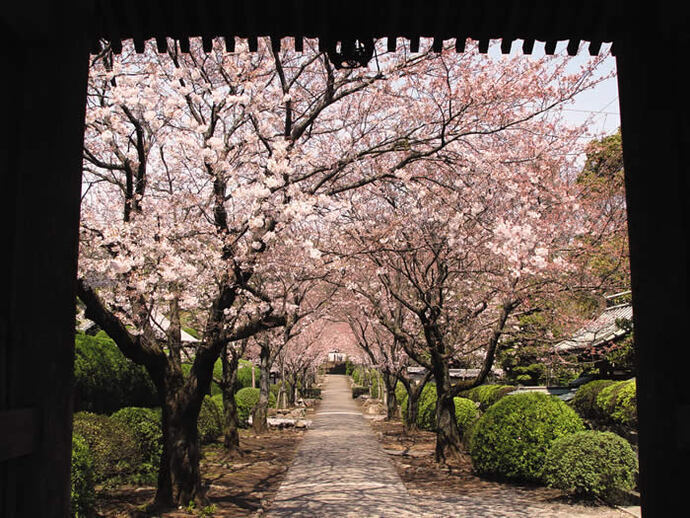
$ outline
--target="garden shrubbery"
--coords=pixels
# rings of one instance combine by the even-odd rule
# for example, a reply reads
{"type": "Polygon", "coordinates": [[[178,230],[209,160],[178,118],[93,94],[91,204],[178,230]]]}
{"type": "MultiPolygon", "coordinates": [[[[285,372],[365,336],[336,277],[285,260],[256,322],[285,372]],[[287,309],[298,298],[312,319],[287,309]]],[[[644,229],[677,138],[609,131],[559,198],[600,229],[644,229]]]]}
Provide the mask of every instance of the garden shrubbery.
{"type": "Polygon", "coordinates": [[[138,470],[146,481],[155,482],[158,468],[163,451],[161,417],[157,411],[149,408],[133,407],[125,407],[112,414],[110,419],[125,425],[133,435],[136,442],[139,446],[142,462],[138,470]]]}
{"type": "Polygon", "coordinates": [[[558,488],[578,496],[600,497],[610,502],[615,502],[621,493],[630,490],[634,487],[638,468],[637,459],[629,443],[624,439],[611,432],[584,431],[556,439],[553,443],[546,457],[543,472],[543,479],[549,486],[558,488]]]}
{"type": "Polygon", "coordinates": [[[484,412],[491,406],[509,393],[513,391],[516,387],[509,385],[481,385],[462,392],[461,391],[460,396],[479,403],[479,407],[482,412],[484,412]]]}
{"type": "Polygon", "coordinates": [[[93,461],[93,474],[95,482],[107,482],[111,481],[117,483],[126,480],[140,472],[144,457],[134,435],[128,426],[123,421],[112,419],[108,416],[84,412],[80,412],[74,415],[74,433],[82,437],[88,444],[93,461]]]}
{"type": "Polygon", "coordinates": [[[613,380],[596,380],[587,383],[578,388],[571,403],[572,407],[577,411],[580,416],[587,420],[602,420],[605,416],[601,415],[597,406],[597,398],[600,392],[605,388],[615,383],[613,380]]]}
{"type": "Polygon", "coordinates": [[[474,427],[470,441],[470,453],[475,469],[479,474],[494,478],[524,481],[540,481],[542,467],[551,444],[557,439],[584,430],[582,421],[578,415],[561,400],[543,393],[523,393],[504,397],[488,409],[474,427]]]}
{"type": "MultiPolygon", "coordinates": [[[[260,389],[256,388],[246,387],[236,392],[235,397],[239,422],[241,426],[247,427],[248,419],[253,409],[259,401],[260,389]]],[[[275,406],[276,402],[275,395],[269,392],[269,406],[275,406]]]]}
{"type": "Polygon", "coordinates": [[[419,400],[419,406],[417,418],[417,425],[420,429],[431,430],[436,430],[436,403],[437,399],[436,390],[436,385],[433,383],[427,383],[422,390],[419,400]]]}
{"type": "Polygon", "coordinates": [[[94,471],[92,455],[87,441],[78,433],[74,433],[72,437],[71,468],[71,481],[70,496],[71,516],[75,518],[80,518],[91,516],[95,501],[94,478],[94,471]]]}
{"type": "Polygon", "coordinates": [[[206,443],[213,442],[223,432],[224,418],[224,411],[221,393],[214,396],[205,396],[203,401],[201,407],[197,423],[197,427],[200,443],[206,443]]]}
{"type": "Polygon", "coordinates": [[[123,407],[132,406],[150,407],[158,404],[157,392],[146,370],[125,357],[111,339],[102,331],[95,336],[77,333],[75,337],[75,409],[99,413],[110,413],[123,407]]]}
{"type": "Polygon", "coordinates": [[[465,437],[472,429],[480,416],[480,413],[475,402],[466,398],[456,397],[454,399],[456,421],[462,437],[465,437]]]}
{"type": "Polygon", "coordinates": [[[603,388],[597,396],[596,405],[599,412],[607,421],[627,427],[633,428],[637,428],[636,393],[636,379],[616,382],[603,388]]]}

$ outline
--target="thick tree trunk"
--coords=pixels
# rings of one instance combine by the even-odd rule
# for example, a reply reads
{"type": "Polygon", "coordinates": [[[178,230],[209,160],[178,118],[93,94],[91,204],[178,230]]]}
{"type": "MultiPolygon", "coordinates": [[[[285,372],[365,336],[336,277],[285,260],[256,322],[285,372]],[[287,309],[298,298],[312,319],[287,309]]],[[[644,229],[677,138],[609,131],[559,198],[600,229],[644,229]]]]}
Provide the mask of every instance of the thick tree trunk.
{"type": "Polygon", "coordinates": [[[239,354],[232,353],[228,358],[227,345],[221,357],[223,370],[222,388],[224,412],[224,445],[230,454],[239,451],[239,419],[236,406],[235,398],[235,394],[237,375],[239,360],[239,354]]]}
{"type": "Polygon", "coordinates": [[[384,378],[386,393],[386,401],[387,419],[390,420],[394,419],[397,413],[397,401],[395,395],[395,390],[397,379],[395,375],[384,374],[384,378]]]}
{"type": "MultiPolygon", "coordinates": [[[[175,507],[188,505],[190,501],[206,506],[207,500],[202,486],[199,466],[200,456],[200,446],[197,427],[197,422],[203,394],[186,394],[182,372],[168,372],[163,375],[162,384],[157,382],[162,405],[163,453],[158,478],[158,486],[154,502],[157,507],[175,507]]],[[[151,376],[160,380],[160,376],[151,376]]]]}
{"type": "Polygon", "coordinates": [[[407,406],[407,416],[404,422],[404,427],[406,432],[411,433],[417,430],[417,420],[419,408],[419,397],[422,391],[413,389],[408,391],[407,406]]]}
{"type": "Polygon", "coordinates": [[[260,355],[260,392],[259,401],[254,410],[252,416],[252,428],[255,434],[265,433],[268,429],[268,425],[267,421],[270,386],[270,352],[267,347],[262,347],[260,355]]]}
{"type": "Polygon", "coordinates": [[[461,453],[461,438],[455,417],[455,407],[451,390],[449,367],[447,361],[432,354],[433,372],[436,383],[437,402],[436,407],[436,440],[435,457],[437,462],[445,462],[449,460],[457,459],[461,453]]]}

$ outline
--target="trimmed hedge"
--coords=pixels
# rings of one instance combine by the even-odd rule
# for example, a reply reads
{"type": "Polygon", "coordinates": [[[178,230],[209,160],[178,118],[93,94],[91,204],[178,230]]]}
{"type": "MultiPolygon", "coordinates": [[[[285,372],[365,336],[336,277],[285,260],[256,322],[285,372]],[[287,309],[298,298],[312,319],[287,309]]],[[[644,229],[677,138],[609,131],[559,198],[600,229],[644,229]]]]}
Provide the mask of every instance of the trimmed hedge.
{"type": "Polygon", "coordinates": [[[197,424],[199,439],[202,444],[213,442],[223,433],[224,419],[224,411],[221,393],[213,396],[205,396],[201,406],[197,424]],[[220,404],[217,403],[220,399],[220,404]]]}
{"type": "Polygon", "coordinates": [[[484,413],[487,409],[516,388],[516,387],[509,385],[481,385],[462,392],[461,391],[460,396],[479,403],[479,408],[484,413]]]}
{"type": "Polygon", "coordinates": [[[603,388],[596,397],[596,406],[599,413],[608,421],[628,427],[637,428],[636,391],[636,379],[616,382],[603,388]]]}
{"type": "Polygon", "coordinates": [[[137,474],[144,459],[134,434],[128,426],[122,422],[103,415],[86,412],[80,412],[74,415],[73,429],[75,433],[79,435],[87,442],[92,455],[94,482],[104,482],[112,479],[117,482],[127,480],[133,475],[137,474]]]}
{"type": "Polygon", "coordinates": [[[75,409],[98,413],[111,413],[121,408],[130,406],[149,407],[158,405],[157,392],[153,383],[143,367],[135,364],[124,356],[116,345],[102,330],[95,337],[78,332],[75,337],[75,361],[74,365],[75,381],[75,409]]]}
{"type": "Polygon", "coordinates": [[[544,393],[522,393],[504,397],[488,409],[474,428],[470,440],[470,453],[474,467],[478,474],[494,478],[531,482],[540,480],[544,461],[551,444],[557,439],[585,429],[579,416],[561,400],[544,393]]]}
{"type": "Polygon", "coordinates": [[[76,432],[72,437],[71,468],[70,508],[70,515],[74,518],[79,518],[92,516],[95,499],[94,476],[93,458],[87,441],[76,432]]]}
{"type": "Polygon", "coordinates": [[[611,432],[584,431],[557,439],[553,443],[546,457],[543,472],[543,480],[551,487],[555,487],[579,496],[600,497],[612,503],[618,500],[618,496],[634,488],[636,475],[638,468],[637,458],[630,445],[626,440],[611,432]]]}
{"type": "Polygon", "coordinates": [[[456,423],[457,422],[462,438],[465,437],[475,424],[480,417],[480,413],[475,402],[466,398],[456,397],[454,399],[456,423]]]}
{"type": "Polygon", "coordinates": [[[395,397],[399,407],[401,408],[403,407],[403,403],[408,394],[404,384],[399,381],[396,384],[395,397]]]}
{"type": "Polygon", "coordinates": [[[141,456],[143,460],[138,470],[147,482],[155,482],[163,450],[163,445],[161,417],[157,411],[149,408],[133,407],[125,407],[111,415],[111,419],[122,424],[128,428],[133,435],[140,449],[141,456]]]}
{"type": "MultiPolygon", "coordinates": [[[[260,394],[260,389],[256,388],[246,387],[236,392],[235,398],[240,426],[246,427],[248,423],[248,419],[257,403],[258,405],[260,394]]],[[[269,392],[269,406],[275,406],[276,402],[275,395],[269,392]]]]}
{"type": "Polygon", "coordinates": [[[585,419],[590,420],[600,420],[605,419],[605,415],[603,415],[597,405],[597,400],[598,396],[603,389],[614,384],[614,380],[595,380],[582,385],[576,392],[571,404],[574,409],[585,419]]]}
{"type": "Polygon", "coordinates": [[[436,387],[435,383],[427,383],[422,390],[419,400],[419,406],[417,418],[417,426],[422,429],[429,430],[436,430],[436,404],[437,400],[436,387]]]}

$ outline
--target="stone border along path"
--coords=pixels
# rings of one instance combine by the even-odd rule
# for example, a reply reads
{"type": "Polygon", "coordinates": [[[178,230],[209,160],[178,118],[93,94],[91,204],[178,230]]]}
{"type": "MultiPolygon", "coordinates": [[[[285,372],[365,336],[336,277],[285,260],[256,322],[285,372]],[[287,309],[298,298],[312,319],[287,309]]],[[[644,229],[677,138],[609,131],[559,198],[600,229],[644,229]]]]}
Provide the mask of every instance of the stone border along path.
{"type": "Polygon", "coordinates": [[[328,375],[322,393],[323,398],[312,425],[303,438],[294,460],[265,516],[272,518],[294,517],[325,518],[355,517],[362,518],[454,517],[473,518],[481,517],[502,518],[624,518],[632,513],[610,508],[585,508],[555,503],[535,502],[529,490],[506,486],[478,494],[428,496],[409,494],[391,460],[382,448],[369,424],[352,398],[349,383],[344,375],[328,375]]]}
{"type": "Polygon", "coordinates": [[[351,395],[351,389],[344,375],[328,375],[322,391],[322,401],[314,418],[312,425],[303,438],[294,461],[268,510],[267,516],[272,518],[289,517],[416,517],[421,515],[413,497],[408,493],[392,463],[382,448],[351,395]]]}

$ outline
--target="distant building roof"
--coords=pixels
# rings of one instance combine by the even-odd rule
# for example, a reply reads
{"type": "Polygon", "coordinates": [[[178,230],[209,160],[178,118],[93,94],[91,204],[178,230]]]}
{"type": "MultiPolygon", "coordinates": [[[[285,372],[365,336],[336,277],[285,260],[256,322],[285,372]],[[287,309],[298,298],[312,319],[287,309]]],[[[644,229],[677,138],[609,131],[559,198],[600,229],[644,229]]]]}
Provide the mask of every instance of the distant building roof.
{"type": "MultiPolygon", "coordinates": [[[[451,378],[470,379],[476,378],[480,374],[480,369],[449,369],[450,376],[451,378]]],[[[422,376],[426,370],[424,367],[415,366],[411,366],[407,368],[408,374],[422,376]]],[[[491,374],[497,376],[502,376],[504,373],[502,369],[498,368],[491,368],[491,374]]]]}
{"type": "Polygon", "coordinates": [[[633,313],[633,309],[631,304],[628,303],[606,308],[602,314],[584,326],[573,335],[570,339],[560,342],[554,346],[557,352],[571,352],[597,346],[625,335],[629,331],[616,324],[620,319],[624,319],[632,321],[633,313]]]}

